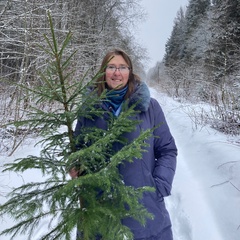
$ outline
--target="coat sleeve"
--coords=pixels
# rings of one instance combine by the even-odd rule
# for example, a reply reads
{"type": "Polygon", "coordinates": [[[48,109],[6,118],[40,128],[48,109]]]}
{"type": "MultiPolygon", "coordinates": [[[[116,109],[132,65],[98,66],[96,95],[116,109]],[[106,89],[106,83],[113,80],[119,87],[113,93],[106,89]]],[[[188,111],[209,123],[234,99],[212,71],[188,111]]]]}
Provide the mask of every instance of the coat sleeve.
{"type": "Polygon", "coordinates": [[[153,172],[153,177],[154,177],[157,189],[161,197],[164,197],[170,195],[172,186],[173,179],[175,174],[176,165],[177,149],[173,136],[172,136],[163,112],[158,102],[155,99],[153,102],[154,108],[153,106],[154,112],[154,119],[155,127],[158,127],[154,131],[154,144],[155,166],[153,172]]]}

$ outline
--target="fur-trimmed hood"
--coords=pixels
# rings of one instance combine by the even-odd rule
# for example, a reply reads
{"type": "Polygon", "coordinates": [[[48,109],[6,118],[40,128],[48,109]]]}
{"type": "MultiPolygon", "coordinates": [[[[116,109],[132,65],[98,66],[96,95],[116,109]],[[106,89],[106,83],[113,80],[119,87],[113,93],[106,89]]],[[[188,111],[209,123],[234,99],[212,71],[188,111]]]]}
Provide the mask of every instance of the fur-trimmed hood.
{"type": "Polygon", "coordinates": [[[129,107],[130,107],[135,104],[137,104],[136,105],[135,109],[139,111],[144,112],[148,110],[150,102],[150,92],[148,87],[145,82],[141,82],[137,84],[136,85],[135,90],[133,94],[130,96],[129,101],[129,107]]]}

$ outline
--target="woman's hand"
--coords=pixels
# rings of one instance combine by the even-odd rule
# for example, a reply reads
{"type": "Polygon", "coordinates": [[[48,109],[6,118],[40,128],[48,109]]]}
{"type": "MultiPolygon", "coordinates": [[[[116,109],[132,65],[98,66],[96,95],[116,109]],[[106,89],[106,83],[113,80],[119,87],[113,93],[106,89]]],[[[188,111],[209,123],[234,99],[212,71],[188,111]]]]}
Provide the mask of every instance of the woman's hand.
{"type": "Polygon", "coordinates": [[[73,168],[69,170],[69,175],[70,175],[72,179],[77,178],[78,178],[79,174],[79,170],[76,170],[76,168],[73,168]]]}

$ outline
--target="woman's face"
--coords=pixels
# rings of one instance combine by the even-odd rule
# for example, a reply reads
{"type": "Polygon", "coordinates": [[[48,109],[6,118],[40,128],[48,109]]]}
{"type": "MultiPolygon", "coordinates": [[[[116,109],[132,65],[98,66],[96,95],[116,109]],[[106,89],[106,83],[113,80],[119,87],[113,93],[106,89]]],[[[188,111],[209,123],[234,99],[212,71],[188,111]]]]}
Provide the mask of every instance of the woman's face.
{"type": "Polygon", "coordinates": [[[130,70],[128,65],[124,59],[121,55],[114,55],[113,57],[108,63],[105,73],[105,77],[108,88],[113,89],[120,89],[124,88],[127,84],[128,83],[129,75],[130,70]]]}

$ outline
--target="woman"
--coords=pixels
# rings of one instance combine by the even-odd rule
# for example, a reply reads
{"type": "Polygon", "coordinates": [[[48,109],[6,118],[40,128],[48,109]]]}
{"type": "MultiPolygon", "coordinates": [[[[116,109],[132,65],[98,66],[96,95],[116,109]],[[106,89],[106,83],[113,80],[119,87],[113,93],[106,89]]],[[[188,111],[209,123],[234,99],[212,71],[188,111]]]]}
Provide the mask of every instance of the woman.
{"type": "MultiPolygon", "coordinates": [[[[132,134],[127,134],[130,141],[138,136],[142,130],[157,127],[154,131],[153,135],[149,141],[150,145],[142,156],[142,160],[137,160],[132,162],[128,162],[119,166],[119,170],[123,178],[126,185],[137,187],[150,186],[155,188],[156,192],[148,192],[144,193],[142,202],[149,212],[155,216],[153,220],[147,219],[147,223],[145,227],[132,218],[124,219],[123,224],[130,228],[134,235],[134,239],[163,240],[172,240],[171,222],[164,203],[164,197],[170,195],[171,188],[176,166],[177,149],[173,138],[170,132],[161,108],[157,101],[151,97],[148,88],[145,83],[141,82],[138,76],[133,73],[133,66],[130,58],[123,50],[115,49],[106,54],[102,62],[101,69],[104,69],[105,74],[97,80],[97,89],[99,96],[105,89],[112,94],[107,95],[107,100],[102,103],[101,107],[106,110],[110,111],[116,116],[120,115],[122,103],[127,100],[129,107],[136,103],[135,109],[139,112],[136,113],[136,118],[140,120],[136,131],[132,134]]],[[[98,128],[106,129],[106,121],[102,118],[94,119],[94,123],[98,128]]],[[[83,121],[78,121],[75,130],[76,135],[80,134],[83,121]]],[[[84,119],[84,126],[89,126],[93,125],[92,119],[84,119]]],[[[71,177],[77,177],[78,173],[76,170],[72,169],[70,173],[71,177]]]]}

